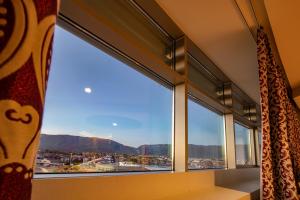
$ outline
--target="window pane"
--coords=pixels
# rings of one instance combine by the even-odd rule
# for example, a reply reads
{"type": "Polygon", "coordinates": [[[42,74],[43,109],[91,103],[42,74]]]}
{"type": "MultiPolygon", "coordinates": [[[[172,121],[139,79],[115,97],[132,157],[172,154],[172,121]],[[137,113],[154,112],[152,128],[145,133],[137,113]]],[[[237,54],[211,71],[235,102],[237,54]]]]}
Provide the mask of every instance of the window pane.
{"type": "Polygon", "coordinates": [[[188,66],[189,64],[188,76],[189,80],[199,88],[204,91],[211,97],[216,98],[214,99],[219,99],[219,95],[216,92],[218,88],[223,87],[223,83],[215,77],[205,68],[194,58],[190,56],[188,56],[188,66]]]}
{"type": "Polygon", "coordinates": [[[156,56],[167,64],[171,66],[172,60],[167,58],[169,57],[165,55],[171,55],[172,47],[172,39],[166,35],[161,31],[133,5],[133,3],[129,1],[119,0],[79,0],[80,4],[85,6],[88,10],[90,15],[98,16],[108,24],[121,33],[130,34],[136,42],[149,50],[156,55],[156,56]]]}
{"type": "Polygon", "coordinates": [[[262,134],[260,128],[258,131],[258,138],[259,150],[261,151],[262,138],[262,134]]]}
{"type": "Polygon", "coordinates": [[[204,107],[190,99],[189,98],[188,105],[188,132],[189,130],[188,139],[188,152],[189,156],[188,163],[188,168],[191,169],[225,168],[224,143],[224,127],[223,116],[219,115],[204,107]]]}
{"type": "Polygon", "coordinates": [[[250,130],[247,128],[237,123],[235,123],[235,135],[236,153],[236,164],[239,165],[252,165],[251,153],[250,136],[250,130]]]}
{"type": "Polygon", "coordinates": [[[259,148],[258,157],[259,155],[258,160],[258,165],[260,165],[262,153],[262,134],[260,129],[258,129],[258,135],[257,133],[258,137],[258,146],[259,148]]]}
{"type": "Polygon", "coordinates": [[[171,152],[172,130],[172,99],[173,93],[171,88],[167,88],[93,46],[76,36],[59,27],[56,27],[54,42],[53,58],[47,92],[40,147],[36,163],[36,173],[90,172],[134,171],[167,170],[172,170],[171,152]]]}

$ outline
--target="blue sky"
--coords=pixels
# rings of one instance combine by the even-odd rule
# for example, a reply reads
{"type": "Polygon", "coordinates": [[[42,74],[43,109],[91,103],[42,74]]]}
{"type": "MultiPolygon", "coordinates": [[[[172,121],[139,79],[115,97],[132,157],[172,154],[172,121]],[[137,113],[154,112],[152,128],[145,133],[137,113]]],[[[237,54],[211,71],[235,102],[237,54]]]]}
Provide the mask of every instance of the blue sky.
{"type": "MultiPolygon", "coordinates": [[[[72,34],[59,27],[56,27],[53,51],[53,55],[46,97],[46,104],[42,129],[42,133],[51,134],[65,134],[92,137],[108,138],[114,140],[123,144],[136,147],[143,144],[170,144],[172,140],[172,90],[167,88],[143,75],[125,64],[112,57],[72,34]]],[[[221,144],[223,141],[223,120],[221,116],[211,112],[195,103],[189,102],[189,117],[190,121],[189,128],[189,143],[196,144],[221,144]]]]}
{"type": "Polygon", "coordinates": [[[189,139],[188,143],[191,144],[214,145],[219,145],[224,144],[224,123],[223,116],[211,111],[199,104],[191,100],[189,100],[188,105],[188,125],[189,139]]]}
{"type": "Polygon", "coordinates": [[[126,145],[137,146],[144,144],[171,143],[172,121],[172,91],[145,76],[123,63],[110,56],[74,35],[59,27],[56,27],[53,51],[53,55],[46,97],[46,103],[42,131],[42,133],[53,134],[65,134],[106,138],[112,139],[126,145]]]}
{"type": "Polygon", "coordinates": [[[250,134],[249,129],[237,123],[235,123],[235,143],[240,145],[240,144],[244,145],[245,144],[250,144],[250,134]]]}

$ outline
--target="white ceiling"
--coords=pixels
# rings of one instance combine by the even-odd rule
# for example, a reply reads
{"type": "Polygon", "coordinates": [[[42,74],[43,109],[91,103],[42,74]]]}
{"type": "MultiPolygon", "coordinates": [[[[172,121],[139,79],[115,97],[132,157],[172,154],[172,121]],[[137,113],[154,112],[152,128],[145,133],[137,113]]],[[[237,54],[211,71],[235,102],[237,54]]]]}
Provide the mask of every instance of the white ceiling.
{"type": "Polygon", "coordinates": [[[246,23],[234,0],[156,0],[157,2],[180,28],[227,76],[243,90],[254,100],[258,103],[260,102],[259,88],[258,69],[256,53],[256,44],[246,23]]]}

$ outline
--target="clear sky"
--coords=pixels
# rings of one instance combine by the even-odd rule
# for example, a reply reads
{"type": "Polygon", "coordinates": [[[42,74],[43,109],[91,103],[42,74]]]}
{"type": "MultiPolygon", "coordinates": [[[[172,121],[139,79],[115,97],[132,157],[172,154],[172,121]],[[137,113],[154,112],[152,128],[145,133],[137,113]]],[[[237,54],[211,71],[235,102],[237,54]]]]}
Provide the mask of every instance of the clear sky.
{"type": "Polygon", "coordinates": [[[188,143],[190,144],[213,145],[219,145],[224,144],[224,123],[223,116],[218,114],[191,100],[189,100],[188,103],[188,126],[189,138],[188,143]]]}
{"type": "Polygon", "coordinates": [[[235,123],[235,140],[236,144],[242,145],[249,144],[250,144],[250,134],[249,129],[237,123],[235,123]]]}
{"type": "MultiPolygon", "coordinates": [[[[172,138],[172,90],[167,88],[136,71],[132,68],[81,39],[59,27],[56,27],[54,40],[53,55],[46,97],[46,104],[42,132],[48,134],[62,134],[106,138],[114,140],[123,144],[136,147],[143,144],[171,144],[172,138]]],[[[223,141],[223,121],[222,117],[206,110],[195,103],[189,103],[189,117],[191,121],[189,128],[189,143],[196,144],[221,144],[223,141]]]]}
{"type": "Polygon", "coordinates": [[[170,144],[172,139],[172,90],[167,88],[143,75],[132,68],[112,57],[83,40],[59,27],[56,27],[54,40],[53,55],[46,97],[46,101],[42,132],[48,134],[66,134],[93,137],[108,138],[126,145],[137,146],[144,144],[155,144],[166,143],[170,144]]]}

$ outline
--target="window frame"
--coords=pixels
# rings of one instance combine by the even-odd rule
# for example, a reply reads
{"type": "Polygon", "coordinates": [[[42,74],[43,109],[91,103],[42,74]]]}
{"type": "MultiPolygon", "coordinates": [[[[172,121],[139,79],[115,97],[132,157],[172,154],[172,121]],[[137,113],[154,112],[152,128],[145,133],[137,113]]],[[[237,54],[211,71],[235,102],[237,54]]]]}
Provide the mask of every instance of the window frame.
{"type": "MultiPolygon", "coordinates": [[[[244,128],[248,129],[249,133],[249,153],[251,164],[247,165],[240,165],[236,163],[236,168],[251,168],[256,167],[256,153],[255,146],[254,133],[255,127],[250,126],[241,122],[237,120],[234,120],[234,143],[236,147],[236,135],[235,124],[237,124],[243,127],[244,128]]],[[[237,151],[235,147],[235,157],[237,157],[237,151]]]]}
{"type": "MultiPolygon", "coordinates": [[[[187,167],[188,172],[189,171],[193,171],[214,170],[224,170],[228,168],[228,162],[226,148],[226,142],[227,144],[226,137],[225,119],[225,117],[224,113],[217,109],[202,101],[190,93],[188,95],[188,100],[190,100],[208,110],[218,115],[222,118],[223,128],[223,134],[222,132],[223,140],[224,142],[222,146],[224,153],[224,167],[220,168],[213,168],[195,169],[191,169],[187,167]]],[[[187,148],[187,157],[189,152],[188,147],[187,148]]],[[[188,137],[188,133],[187,131],[187,135],[188,137]]]]}
{"type": "MultiPolygon", "coordinates": [[[[119,39],[115,33],[113,36],[105,37],[94,29],[90,29],[92,24],[84,23],[88,16],[82,16],[78,18],[69,18],[70,11],[76,14],[79,8],[74,5],[75,3],[66,1],[62,3],[62,8],[57,19],[58,25],[61,26],[87,42],[123,62],[126,60],[126,64],[140,72],[144,75],[168,88],[171,87],[173,93],[172,134],[172,171],[126,172],[115,173],[118,174],[134,173],[179,172],[184,172],[189,171],[188,166],[188,141],[187,102],[190,95],[197,99],[204,107],[216,113],[222,113],[224,124],[224,139],[225,161],[226,169],[231,168],[241,168],[229,158],[229,154],[233,152],[228,150],[228,145],[235,144],[235,135],[234,123],[238,122],[252,130],[251,134],[254,135],[250,147],[252,153],[251,158],[253,165],[246,166],[247,168],[258,167],[257,137],[255,133],[260,126],[259,121],[260,114],[258,110],[257,114],[258,118],[257,122],[248,121],[241,116],[231,107],[222,103],[217,99],[212,98],[207,92],[198,87],[189,80],[188,75],[188,63],[187,58],[189,54],[201,64],[201,65],[224,83],[229,83],[233,84],[229,78],[181,31],[169,18],[159,6],[157,7],[158,17],[150,14],[157,12],[147,10],[147,5],[142,2],[135,2],[136,6],[140,7],[144,15],[148,16],[152,23],[158,25],[158,29],[161,29],[171,36],[174,42],[173,46],[174,50],[174,65],[172,69],[164,65],[143,49],[144,56],[146,61],[142,60],[140,53],[136,51],[136,47],[140,44],[133,44],[131,49],[127,48],[129,43],[122,41],[118,43],[119,39]],[[183,40],[183,60],[184,68],[183,73],[176,71],[177,61],[177,45],[179,40],[183,40]],[[178,128],[178,123],[175,123],[181,113],[183,116],[178,128]],[[179,151],[184,151],[183,155],[178,155],[179,151]],[[182,137],[184,141],[177,142],[182,137]],[[233,135],[233,139],[227,135],[233,135]],[[252,156],[254,151],[255,157],[252,156]],[[230,115],[232,119],[228,119],[230,115]]],[[[243,91],[232,91],[236,96],[240,96],[244,99],[248,102],[258,105],[250,99],[243,91]]],[[[91,174],[106,174],[111,175],[111,173],[91,172],[91,174]]],[[[210,169],[190,169],[193,170],[212,170],[210,169]]],[[[234,156],[236,157],[235,145],[234,146],[234,156]]],[[[74,176],[81,176],[77,172],[74,176]]],[[[105,33],[108,33],[104,26],[105,33]]]]}
{"type": "Polygon", "coordinates": [[[174,127],[174,108],[175,110],[174,101],[174,85],[167,80],[162,77],[158,74],[150,70],[145,66],[128,55],[122,52],[87,30],[75,22],[72,21],[60,14],[58,18],[56,26],[58,26],[82,40],[98,50],[102,51],[117,60],[125,64],[130,68],[137,71],[137,72],[141,73],[141,76],[145,76],[159,84],[172,92],[172,106],[171,143],[171,154],[172,164],[170,170],[160,170],[138,171],[139,170],[131,171],[125,171],[103,172],[98,171],[88,172],[61,172],[50,173],[52,172],[43,173],[35,172],[35,178],[48,177],[64,177],[68,175],[72,177],[77,176],[85,176],[86,173],[91,175],[98,174],[112,174],[143,173],[151,173],[166,172],[170,172],[174,171],[174,127]]]}
{"type": "Polygon", "coordinates": [[[261,163],[262,149],[262,129],[260,127],[256,127],[254,131],[255,147],[256,162],[256,166],[259,167],[260,167],[261,163]],[[260,140],[261,144],[259,144],[259,138],[261,138],[260,140]]]}

